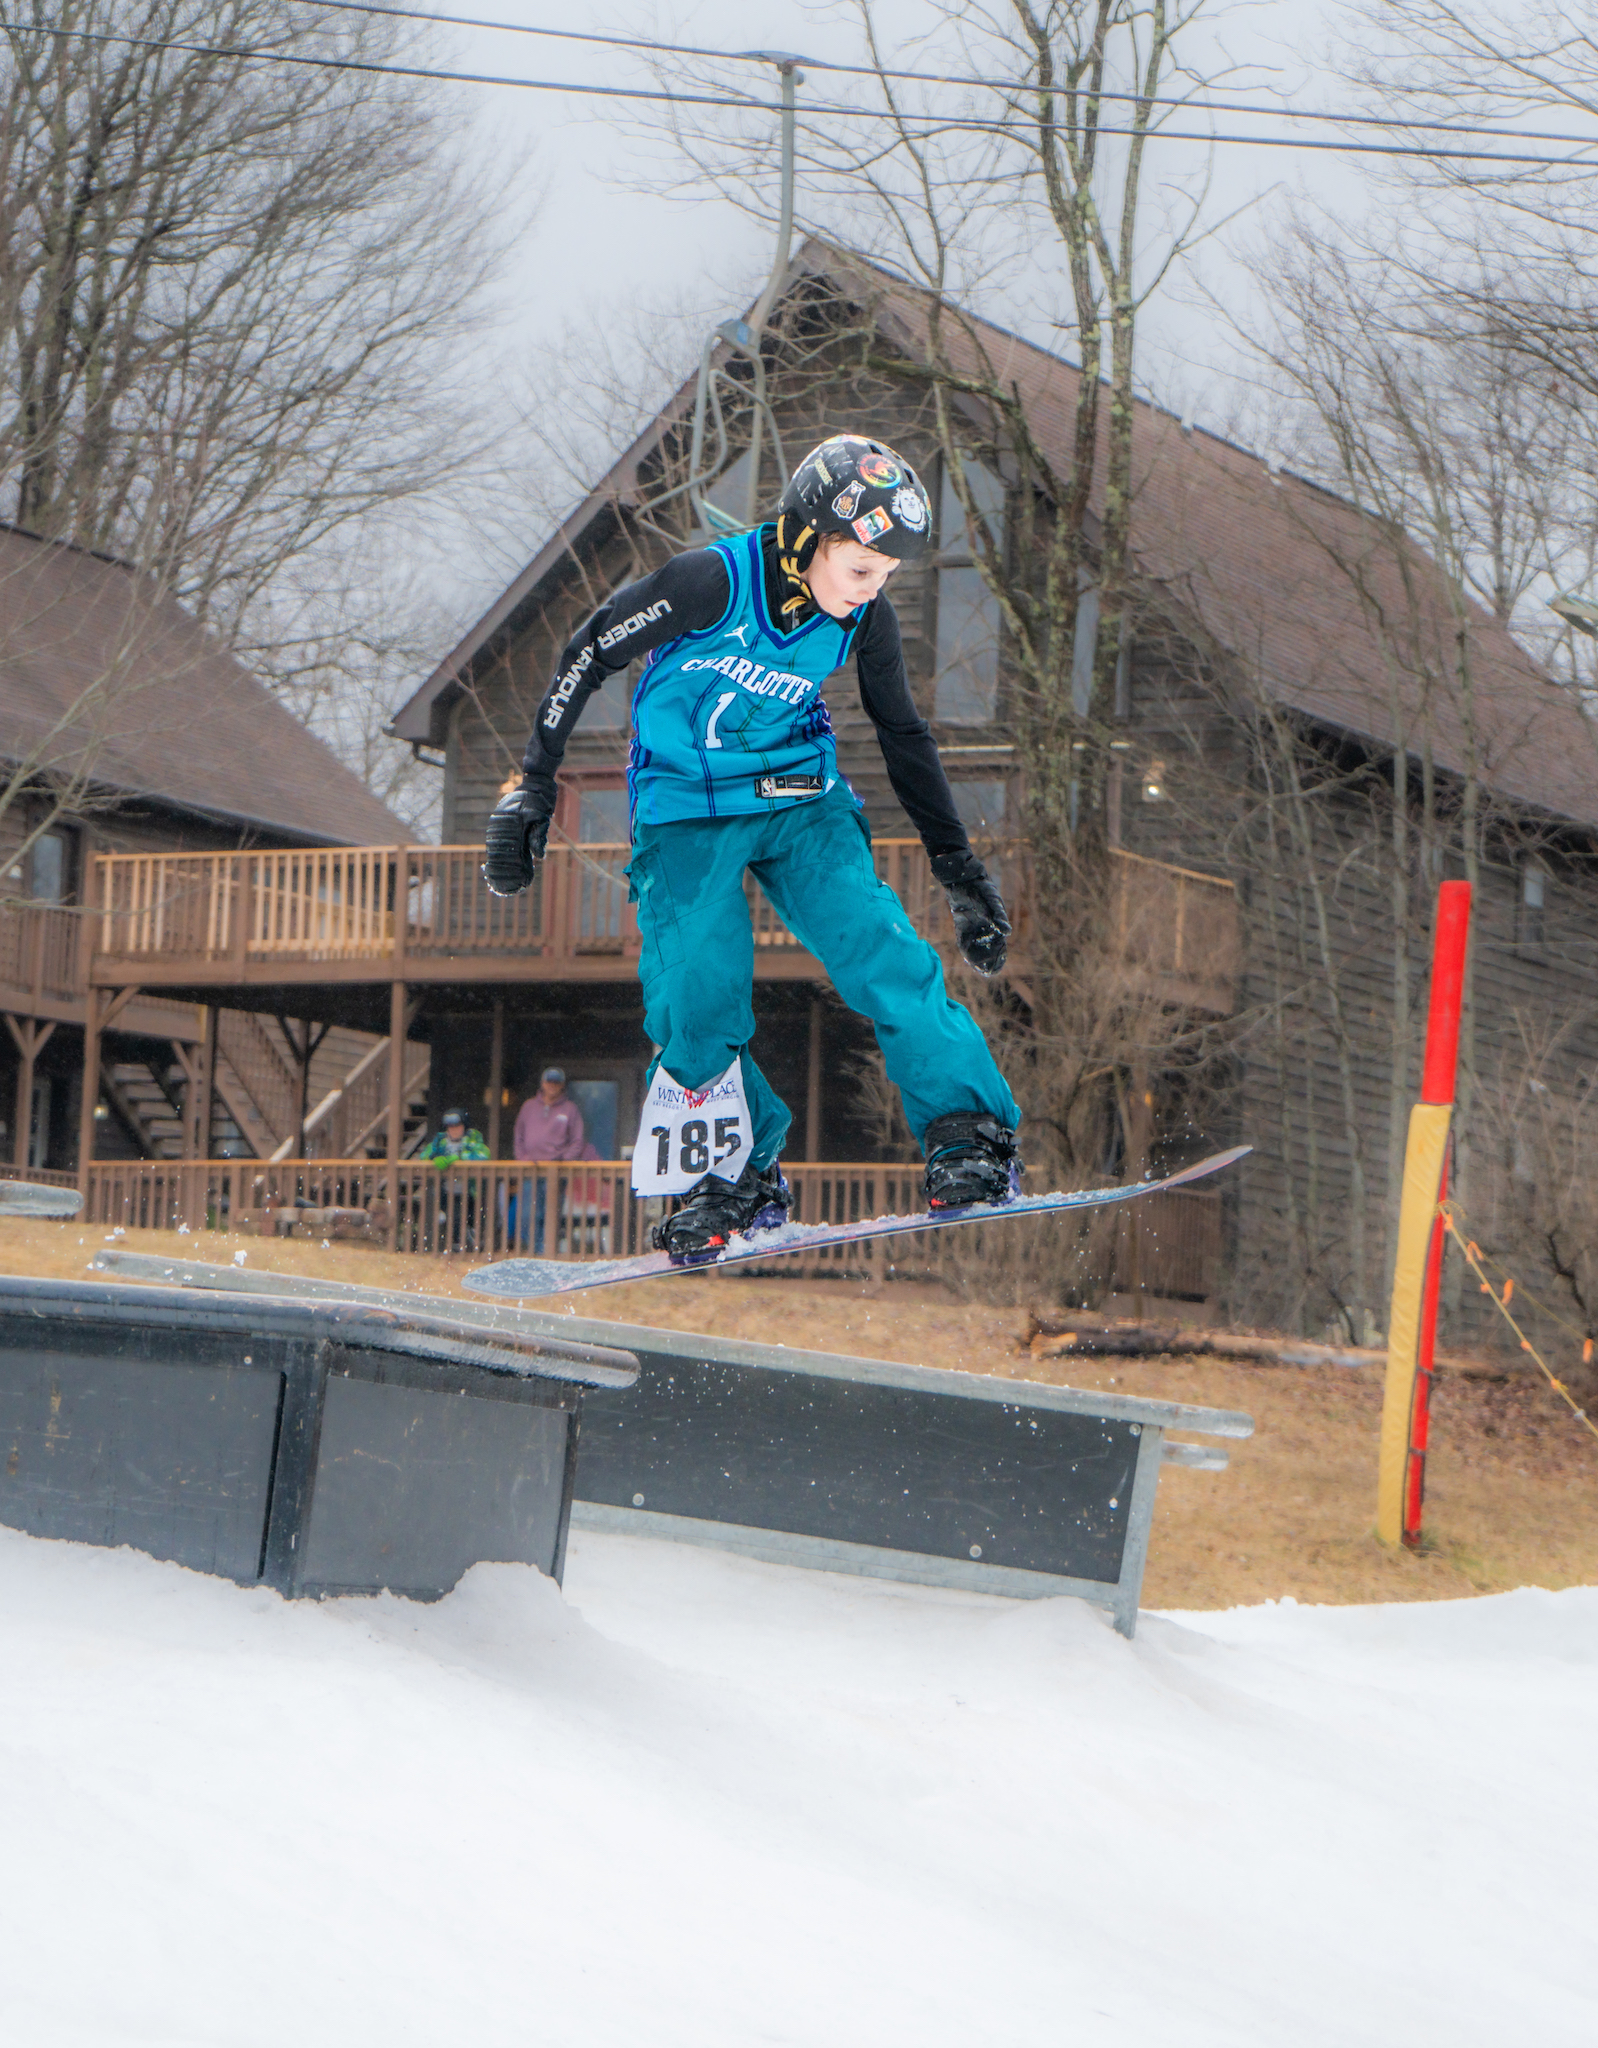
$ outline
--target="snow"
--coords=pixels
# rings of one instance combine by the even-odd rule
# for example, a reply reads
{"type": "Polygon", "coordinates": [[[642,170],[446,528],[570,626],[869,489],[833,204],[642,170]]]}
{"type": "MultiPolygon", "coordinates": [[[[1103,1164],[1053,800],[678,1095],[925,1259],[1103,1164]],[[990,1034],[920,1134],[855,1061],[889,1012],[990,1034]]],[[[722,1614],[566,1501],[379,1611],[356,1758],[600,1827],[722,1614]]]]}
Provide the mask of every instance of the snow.
{"type": "Polygon", "coordinates": [[[1598,2041],[1591,1930],[1598,1793],[1589,1744],[1598,1692],[1598,1588],[1378,1609],[1260,1608],[1144,1619],[1132,1645],[1076,1601],[1021,1603],[794,1571],[644,1539],[576,1536],[565,1596],[526,1567],[483,1566],[431,1607],[388,1598],[293,1604],[140,1557],[0,1533],[0,2039],[19,2048],[367,2048],[523,2048],[971,2047],[1112,2042],[1162,2048],[1372,2048],[1598,2041]]]}

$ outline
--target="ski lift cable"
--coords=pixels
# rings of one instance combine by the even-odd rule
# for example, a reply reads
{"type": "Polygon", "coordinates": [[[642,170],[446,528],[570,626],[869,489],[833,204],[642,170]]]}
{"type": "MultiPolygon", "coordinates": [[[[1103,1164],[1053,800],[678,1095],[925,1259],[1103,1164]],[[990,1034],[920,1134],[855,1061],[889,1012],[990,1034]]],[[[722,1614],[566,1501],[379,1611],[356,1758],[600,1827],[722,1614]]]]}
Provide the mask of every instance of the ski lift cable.
{"type": "MultiPolygon", "coordinates": [[[[1243,114],[1266,118],[1396,130],[1493,137],[1501,140],[1557,142],[1581,147],[1594,145],[1598,137],[1511,127],[1503,124],[1400,118],[1335,110],[1263,105],[1253,100],[1151,96],[1103,87],[1080,97],[1205,113],[1243,114]]],[[[767,61],[767,52],[733,52],[648,38],[550,27],[383,4],[381,0],[294,0],[296,4],[316,7],[320,11],[339,11],[658,54],[736,62],[767,61]]],[[[1024,81],[883,67],[830,60],[805,54],[795,60],[811,70],[839,75],[1007,92],[1036,92],[1024,81]]],[[[1056,97],[1065,97],[1065,88],[1056,86],[1056,97]]]]}
{"type": "MultiPolygon", "coordinates": [[[[740,94],[703,94],[450,69],[237,45],[210,44],[175,38],[142,37],[125,32],[103,32],[0,18],[1,33],[274,64],[298,68],[654,103],[716,107],[752,112],[783,113],[782,103],[740,94]]],[[[1234,134],[1155,127],[1145,130],[1098,125],[1099,136],[1128,137],[1139,133],[1151,139],[1225,145],[1324,151],[1587,172],[1598,170],[1598,163],[1536,154],[1438,148],[1431,145],[1357,142],[1328,138],[1234,134]]],[[[905,116],[900,119],[904,132],[924,141],[948,133],[1015,135],[1015,122],[963,116],[905,116]]],[[[809,113],[881,123],[882,110],[843,102],[809,102],[809,113]]],[[[1573,139],[1580,149],[1598,149],[1598,138],[1573,139]]]]}

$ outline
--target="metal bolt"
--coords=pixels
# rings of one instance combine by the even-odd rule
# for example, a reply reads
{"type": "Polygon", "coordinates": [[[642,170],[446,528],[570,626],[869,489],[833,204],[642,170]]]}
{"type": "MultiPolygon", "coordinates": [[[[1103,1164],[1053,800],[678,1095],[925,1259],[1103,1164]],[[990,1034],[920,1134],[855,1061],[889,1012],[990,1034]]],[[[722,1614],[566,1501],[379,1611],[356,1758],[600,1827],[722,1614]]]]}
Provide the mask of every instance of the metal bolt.
{"type": "Polygon", "coordinates": [[[982,1546],[979,1544],[972,1544],[969,1553],[973,1559],[979,1559],[982,1554],[982,1546]]]}
{"type": "Polygon", "coordinates": [[[645,1496],[642,1492],[636,1492],[632,1498],[632,1504],[636,1507],[644,1506],[645,1496]]]}

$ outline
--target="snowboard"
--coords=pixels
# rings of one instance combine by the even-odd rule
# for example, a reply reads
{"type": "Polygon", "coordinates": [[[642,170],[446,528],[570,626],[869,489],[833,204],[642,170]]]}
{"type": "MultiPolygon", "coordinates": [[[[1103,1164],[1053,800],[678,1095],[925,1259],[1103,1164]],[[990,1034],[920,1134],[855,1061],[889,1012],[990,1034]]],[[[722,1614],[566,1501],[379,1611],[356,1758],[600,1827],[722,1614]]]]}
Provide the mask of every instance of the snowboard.
{"type": "Polygon", "coordinates": [[[980,1204],[907,1216],[888,1215],[848,1223],[788,1224],[748,1236],[733,1236],[723,1250],[695,1264],[675,1264],[666,1252],[650,1252],[623,1259],[584,1261],[513,1257],[462,1275],[462,1286],[472,1293],[521,1299],[548,1296],[643,1279],[704,1272],[740,1263],[919,1232],[1118,1204],[1200,1181],[1249,1154],[1250,1145],[1225,1150],[1161,1179],[1117,1187],[1021,1197],[1004,1204],[980,1204]]]}

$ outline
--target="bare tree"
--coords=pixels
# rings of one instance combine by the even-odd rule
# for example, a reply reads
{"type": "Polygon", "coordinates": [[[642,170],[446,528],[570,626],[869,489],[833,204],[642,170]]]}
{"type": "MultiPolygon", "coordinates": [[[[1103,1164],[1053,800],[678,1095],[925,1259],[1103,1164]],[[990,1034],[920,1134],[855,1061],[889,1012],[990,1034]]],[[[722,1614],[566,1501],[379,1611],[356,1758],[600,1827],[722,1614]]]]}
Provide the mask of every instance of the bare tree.
{"type": "Polygon", "coordinates": [[[0,49],[0,360],[7,399],[0,417],[0,480],[25,531],[120,556],[158,591],[175,595],[242,657],[271,675],[294,672],[306,650],[280,634],[287,609],[273,597],[292,568],[299,614],[322,565],[336,600],[343,538],[377,513],[437,490],[472,453],[472,418],[461,360],[497,248],[490,194],[466,174],[449,105],[424,84],[322,61],[380,62],[405,54],[410,30],[396,20],[268,0],[33,0],[7,23],[0,49]]]}
{"type": "MultiPolygon", "coordinates": [[[[1483,699],[1487,659],[1502,660],[1504,626],[1575,684],[1570,709],[1592,708],[1590,645],[1555,624],[1545,599],[1591,579],[1595,548],[1598,300],[1592,293],[1591,170],[1485,166],[1440,157],[1407,159],[1376,193],[1369,219],[1348,223],[1301,209],[1287,217],[1254,267],[1272,313],[1268,336],[1252,336],[1288,409],[1278,435],[1300,467],[1360,511],[1358,528],[1310,523],[1328,562],[1363,611],[1380,669],[1363,682],[1383,699],[1391,742],[1385,798],[1363,769],[1356,777],[1385,873],[1388,918],[1378,940],[1390,962],[1386,1200],[1389,1261],[1420,1025],[1415,992],[1425,973],[1431,907],[1446,860],[1479,886],[1485,862],[1534,852],[1541,828],[1492,795],[1486,769],[1494,745],[1502,774],[1505,721],[1483,699]]],[[[1363,11],[1350,73],[1395,125],[1459,111],[1511,120],[1598,107],[1598,45],[1572,8],[1540,5],[1512,14],[1440,0],[1401,0],[1363,11]]],[[[1475,1099],[1482,1084],[1477,988],[1479,948],[1473,948],[1466,983],[1457,1155],[1458,1185],[1468,1204],[1476,1168],[1475,1099]]],[[[1370,1299],[1381,1284],[1352,1200],[1353,1264],[1370,1299]]],[[[1348,1116],[1353,1197],[1370,1185],[1356,1114],[1348,1116]]],[[[1330,955],[1322,965],[1327,997],[1335,1000],[1339,967],[1330,955]]]]}

